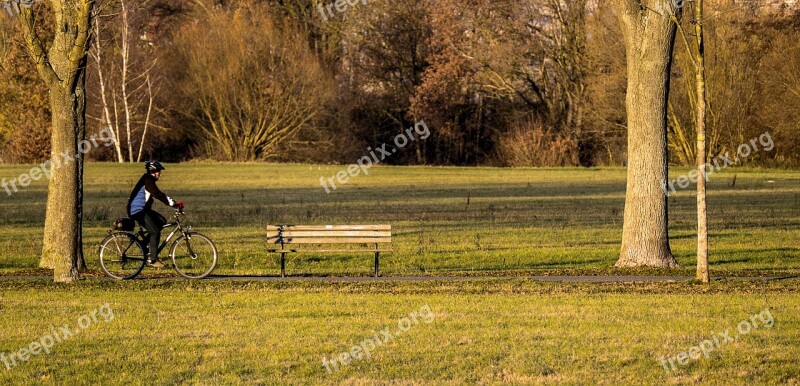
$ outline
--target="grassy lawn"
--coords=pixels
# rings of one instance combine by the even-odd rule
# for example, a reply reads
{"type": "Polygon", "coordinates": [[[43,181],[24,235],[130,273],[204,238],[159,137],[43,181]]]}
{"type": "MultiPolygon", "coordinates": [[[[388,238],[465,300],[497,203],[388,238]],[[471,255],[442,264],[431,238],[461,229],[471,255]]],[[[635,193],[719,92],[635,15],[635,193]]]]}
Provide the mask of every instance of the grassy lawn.
{"type": "Polygon", "coordinates": [[[714,384],[796,384],[800,378],[800,299],[797,281],[774,283],[718,282],[706,287],[686,283],[662,284],[549,284],[512,280],[438,283],[293,283],[245,283],[168,281],[91,282],[70,288],[44,283],[0,282],[0,350],[7,353],[24,347],[50,333],[50,326],[70,325],[76,335],[52,346],[50,355],[42,353],[0,372],[0,383],[139,384],[378,384],[530,384],[534,383],[617,384],[709,383],[714,384]],[[666,371],[659,359],[673,357],[725,332],[734,340],[717,345],[708,355],[666,371]],[[323,358],[332,359],[366,341],[383,339],[367,356],[357,354],[347,365],[323,366],[323,358]],[[767,309],[771,326],[755,318],[758,327],[739,335],[738,324],[767,309]],[[81,317],[107,304],[96,321],[80,329],[81,317]],[[381,330],[393,335],[386,339],[381,330]]]}
{"type": "MultiPolygon", "coordinates": [[[[278,257],[265,253],[265,225],[276,223],[340,224],[387,223],[393,225],[395,252],[384,257],[381,270],[388,275],[417,275],[545,271],[608,272],[618,256],[624,204],[625,170],[621,168],[589,169],[518,169],[430,167],[373,167],[368,176],[360,175],[327,194],[318,179],[336,174],[342,166],[189,163],[169,166],[159,184],[167,193],[188,203],[189,222],[216,241],[222,255],[217,273],[271,275],[279,273],[278,257]]],[[[728,170],[713,174],[709,186],[710,245],[711,269],[719,274],[800,271],[800,172],[775,170],[728,170]]],[[[43,179],[9,197],[0,189],[0,274],[36,268],[46,200],[46,185],[43,179]]],[[[90,164],[87,168],[85,242],[89,268],[97,269],[96,247],[115,218],[123,216],[128,193],[141,174],[141,165],[90,164]]],[[[671,246],[680,264],[688,269],[676,273],[691,273],[694,263],[695,201],[691,187],[670,196],[671,246]]],[[[287,271],[296,274],[369,275],[371,267],[370,255],[299,255],[288,258],[287,271]]],[[[0,166],[0,177],[13,178],[32,166],[0,166]]],[[[158,203],[154,206],[167,215],[171,211],[158,203]]],[[[687,170],[674,169],[672,176],[684,174],[687,170]]]]}
{"type": "MultiPolygon", "coordinates": [[[[142,280],[123,282],[86,280],[69,287],[40,281],[0,278],[0,384],[666,384],[800,384],[800,281],[720,280],[704,286],[694,283],[541,283],[515,277],[461,281],[403,282],[220,281],[142,280]],[[691,349],[713,341],[707,357],[691,349]],[[20,360],[19,349],[42,351],[47,350],[20,360]]],[[[382,259],[382,272],[387,276],[435,275],[638,274],[692,275],[694,263],[695,201],[691,188],[670,196],[670,230],[673,250],[683,268],[671,271],[613,269],[620,245],[625,183],[625,169],[516,169],[412,167],[378,167],[327,194],[318,181],[343,169],[335,166],[192,163],[168,166],[159,186],[169,194],[187,203],[190,224],[215,240],[222,255],[217,273],[231,275],[278,275],[278,258],[265,254],[265,225],[279,223],[336,224],[392,224],[395,252],[382,259]]],[[[709,186],[712,276],[800,275],[800,172],[776,170],[732,170],[713,174],[709,186]]],[[[45,181],[40,181],[9,197],[0,189],[0,276],[47,273],[37,269],[46,197],[45,181]]],[[[91,274],[98,274],[96,247],[115,218],[122,217],[129,190],[141,174],[141,165],[89,164],[86,181],[85,251],[91,274]]],[[[367,276],[372,272],[369,254],[291,256],[287,268],[289,274],[367,276]]],[[[13,178],[32,166],[2,166],[0,177],[13,178]]],[[[176,276],[167,269],[158,275],[176,276]]],[[[157,275],[149,268],[143,277],[157,275]]],[[[165,215],[170,210],[156,204],[165,215]]]]}

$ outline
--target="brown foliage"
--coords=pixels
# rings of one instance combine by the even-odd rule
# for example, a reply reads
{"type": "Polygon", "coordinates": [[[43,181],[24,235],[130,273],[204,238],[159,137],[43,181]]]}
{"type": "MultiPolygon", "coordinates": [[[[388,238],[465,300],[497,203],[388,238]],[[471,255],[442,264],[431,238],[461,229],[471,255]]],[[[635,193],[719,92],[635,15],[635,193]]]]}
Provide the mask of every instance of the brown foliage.
{"type": "Polygon", "coordinates": [[[585,129],[584,119],[587,97],[585,80],[588,69],[585,26],[587,10],[585,1],[560,2],[540,0],[522,2],[505,0],[499,1],[474,0],[470,2],[442,0],[430,8],[433,30],[431,63],[412,99],[411,113],[415,118],[429,121],[438,128],[436,139],[439,150],[453,157],[439,158],[447,163],[487,163],[500,137],[518,122],[531,115],[555,131],[576,136],[575,150],[581,150],[581,144],[591,138],[591,133],[585,129]]]}
{"type": "Polygon", "coordinates": [[[18,23],[3,13],[0,17],[0,35],[3,39],[0,55],[0,111],[0,162],[17,163],[37,163],[49,158],[50,146],[49,130],[50,126],[50,112],[47,88],[41,80],[30,62],[30,58],[25,50],[24,43],[14,37],[21,36],[18,23]]]}
{"type": "MultiPolygon", "coordinates": [[[[800,96],[797,84],[800,79],[797,41],[800,37],[799,13],[788,9],[776,10],[771,7],[744,8],[734,3],[715,8],[710,2],[705,26],[708,111],[707,134],[709,157],[727,152],[734,154],[738,146],[769,130],[777,146],[771,152],[760,152],[739,161],[743,163],[767,165],[797,165],[800,146],[800,129],[796,123],[800,117],[800,96]]],[[[678,40],[675,49],[675,61],[670,100],[670,134],[671,162],[685,165],[694,163],[695,154],[693,124],[695,117],[694,72],[684,44],[678,40]]],[[[693,28],[688,20],[684,20],[684,28],[693,28]]]]}
{"type": "Polygon", "coordinates": [[[502,137],[499,144],[499,148],[501,159],[505,160],[506,164],[513,167],[543,167],[578,166],[577,140],[569,135],[557,133],[552,130],[547,130],[540,123],[530,122],[517,125],[502,137]]]}
{"type": "MultiPolygon", "coordinates": [[[[136,48],[130,53],[134,64],[160,58],[152,78],[163,80],[161,93],[157,95],[154,129],[145,146],[145,154],[173,160],[201,157],[318,162],[353,162],[367,147],[387,141],[422,118],[431,127],[432,136],[386,161],[401,164],[509,164],[501,144],[533,120],[542,123],[546,133],[572,139],[581,165],[605,164],[620,165],[626,161],[627,126],[625,106],[626,60],[616,16],[609,11],[608,2],[533,0],[398,0],[368,1],[323,21],[316,6],[324,0],[265,1],[153,0],[131,21],[136,48]],[[269,145],[245,144],[246,130],[279,116],[269,107],[286,100],[291,111],[307,111],[313,118],[298,128],[282,119],[273,120],[293,133],[269,145]],[[214,137],[214,126],[222,125],[221,116],[234,134],[214,137]],[[279,58],[270,49],[291,53],[279,58]]],[[[774,136],[776,149],[746,158],[747,163],[763,165],[800,165],[800,112],[797,7],[747,7],[720,0],[707,0],[708,140],[711,154],[724,153],[768,130],[774,136]]],[[[28,59],[4,36],[0,51],[8,51],[0,81],[0,145],[4,162],[35,161],[47,156],[47,148],[41,139],[49,123],[47,93],[29,67],[16,64],[28,59]]],[[[675,46],[669,113],[670,162],[685,164],[693,161],[693,81],[682,41],[675,46]]],[[[88,77],[90,116],[101,117],[94,67],[88,77]]],[[[19,37],[12,20],[0,16],[4,34],[19,37]]],[[[107,147],[91,156],[113,157],[107,147]]],[[[118,28],[117,23],[106,19],[108,29],[118,28]]],[[[104,41],[110,57],[114,44],[104,41]]],[[[103,128],[95,120],[91,131],[103,128]]]]}
{"type": "Polygon", "coordinates": [[[202,128],[207,140],[204,145],[207,155],[211,158],[240,161],[266,159],[275,156],[281,144],[291,140],[301,130],[313,124],[332,94],[332,85],[317,59],[307,45],[303,35],[290,24],[273,21],[266,9],[257,5],[243,4],[234,9],[210,10],[201,22],[184,25],[176,41],[177,54],[175,58],[183,67],[177,88],[186,101],[190,117],[202,128]]]}

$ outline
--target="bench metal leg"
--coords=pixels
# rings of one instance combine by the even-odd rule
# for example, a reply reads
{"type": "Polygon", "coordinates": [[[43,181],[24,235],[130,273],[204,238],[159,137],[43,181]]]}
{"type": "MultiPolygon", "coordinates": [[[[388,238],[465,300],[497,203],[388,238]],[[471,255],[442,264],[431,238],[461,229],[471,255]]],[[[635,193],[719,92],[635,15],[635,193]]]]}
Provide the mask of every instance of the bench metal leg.
{"type": "Polygon", "coordinates": [[[281,277],[285,277],[285,253],[281,253],[281,277]]]}
{"type": "Polygon", "coordinates": [[[374,273],[375,277],[379,277],[379,256],[380,252],[376,252],[375,255],[374,269],[374,273]]]}

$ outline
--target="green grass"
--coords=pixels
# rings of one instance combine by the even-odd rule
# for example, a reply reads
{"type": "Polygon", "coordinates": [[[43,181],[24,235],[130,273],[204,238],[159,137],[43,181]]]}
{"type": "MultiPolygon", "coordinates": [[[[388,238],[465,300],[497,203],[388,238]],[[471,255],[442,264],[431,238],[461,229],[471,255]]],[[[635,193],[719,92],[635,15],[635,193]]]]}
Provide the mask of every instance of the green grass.
{"type": "MultiPolygon", "coordinates": [[[[0,354],[14,352],[48,334],[51,326],[78,326],[79,318],[108,303],[115,319],[93,323],[74,337],[8,370],[0,361],[0,384],[673,384],[799,384],[800,375],[800,281],[722,280],[704,286],[693,282],[620,284],[539,283],[521,278],[423,282],[321,282],[299,281],[247,282],[163,280],[108,281],[86,280],[67,287],[43,281],[0,279],[0,354]],[[768,308],[775,319],[774,327],[757,329],[668,374],[659,358],[674,356],[737,325],[768,308]],[[428,304],[434,315],[432,323],[420,322],[373,351],[371,359],[357,360],[329,374],[321,361],[343,352],[386,327],[397,333],[399,321],[428,304]]],[[[169,166],[159,186],[169,194],[187,202],[190,223],[216,241],[222,256],[217,273],[236,275],[277,275],[278,259],[265,253],[264,225],[276,223],[344,224],[389,222],[394,228],[395,252],[382,259],[383,275],[490,275],[519,276],[527,274],[691,274],[694,261],[695,200],[690,189],[670,196],[670,230],[673,250],[683,268],[674,271],[613,269],[620,243],[625,182],[625,169],[534,169],[377,167],[327,195],[319,184],[319,177],[336,174],[337,166],[190,163],[169,166]]],[[[713,174],[709,187],[712,275],[720,276],[797,275],[800,270],[800,172],[775,170],[734,170],[713,174]]],[[[0,194],[0,275],[36,274],[47,190],[43,180],[10,197],[0,194]]],[[[140,174],[140,165],[90,164],[87,169],[85,238],[88,267],[97,275],[96,246],[114,219],[122,215],[129,190],[140,174]]],[[[287,267],[290,274],[366,276],[371,273],[371,255],[292,256],[287,267]]],[[[0,177],[13,178],[31,166],[2,166],[0,177]]]]}
{"type": "Polygon", "coordinates": [[[170,281],[88,282],[71,288],[38,282],[0,282],[0,325],[3,329],[0,350],[7,352],[24,347],[48,333],[51,325],[77,327],[79,318],[108,302],[115,318],[107,322],[102,318],[72,338],[54,346],[51,355],[41,354],[8,370],[0,369],[0,383],[139,384],[390,384],[565,384],[652,384],[675,383],[736,384],[797,384],[800,376],[800,299],[797,282],[769,283],[724,282],[703,286],[681,283],[606,285],[534,283],[520,279],[440,283],[243,283],[170,281]],[[775,325],[758,329],[714,350],[708,358],[700,358],[667,374],[658,359],[675,355],[728,330],[732,337],[739,323],[768,308],[775,325]],[[387,327],[394,338],[363,359],[328,374],[321,360],[340,354],[387,327]],[[406,331],[398,334],[400,320],[429,305],[433,318],[420,319],[406,331]]]}
{"type": "MultiPolygon", "coordinates": [[[[624,204],[625,170],[621,168],[589,169],[521,169],[429,167],[373,167],[368,176],[351,177],[350,182],[327,195],[318,180],[333,175],[342,168],[335,166],[193,163],[168,166],[160,185],[168,194],[187,202],[190,223],[216,241],[222,255],[218,274],[276,275],[279,270],[278,256],[265,254],[265,225],[276,223],[340,224],[388,223],[393,225],[396,251],[383,257],[381,270],[388,275],[414,275],[546,271],[608,272],[618,256],[624,204]]],[[[709,187],[710,246],[711,266],[719,275],[800,270],[800,198],[800,172],[776,170],[728,170],[713,174],[709,187]]],[[[36,269],[46,200],[46,186],[43,179],[8,198],[0,189],[0,273],[36,269]]],[[[123,216],[128,193],[140,175],[141,165],[93,164],[87,165],[85,243],[89,267],[97,269],[96,247],[115,218],[123,216]]],[[[691,188],[670,196],[670,227],[672,248],[680,264],[687,269],[675,273],[689,273],[695,262],[695,201],[691,188]]],[[[368,275],[371,269],[370,255],[346,254],[342,255],[297,255],[290,257],[287,268],[291,274],[368,275]]],[[[27,170],[30,166],[0,166],[0,176],[12,178],[27,170]]],[[[686,172],[679,168],[671,173],[676,176],[686,172]]],[[[156,203],[164,215],[171,211],[156,203]]]]}

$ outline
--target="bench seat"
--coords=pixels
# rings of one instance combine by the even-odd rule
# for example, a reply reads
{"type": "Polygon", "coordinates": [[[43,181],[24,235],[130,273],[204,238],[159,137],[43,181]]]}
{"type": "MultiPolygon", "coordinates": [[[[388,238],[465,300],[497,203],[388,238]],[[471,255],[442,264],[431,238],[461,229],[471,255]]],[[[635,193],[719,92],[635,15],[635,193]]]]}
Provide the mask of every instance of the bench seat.
{"type": "Polygon", "coordinates": [[[382,224],[380,225],[267,225],[267,241],[270,246],[266,250],[270,253],[279,253],[281,257],[281,277],[285,277],[285,258],[287,253],[334,253],[367,252],[374,253],[374,275],[379,277],[379,265],[380,253],[392,252],[391,244],[392,240],[391,225],[382,224]],[[358,247],[345,248],[349,245],[358,247]]]}

